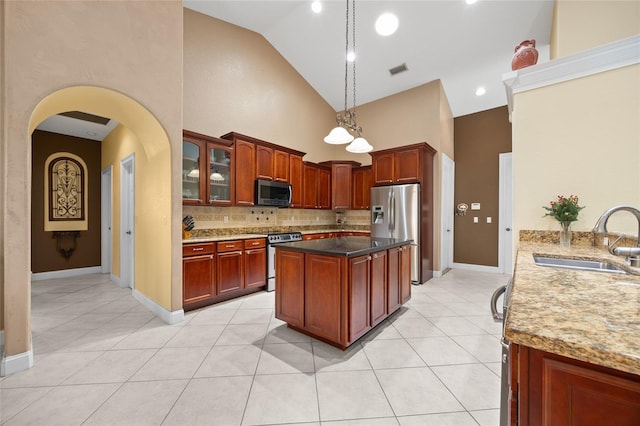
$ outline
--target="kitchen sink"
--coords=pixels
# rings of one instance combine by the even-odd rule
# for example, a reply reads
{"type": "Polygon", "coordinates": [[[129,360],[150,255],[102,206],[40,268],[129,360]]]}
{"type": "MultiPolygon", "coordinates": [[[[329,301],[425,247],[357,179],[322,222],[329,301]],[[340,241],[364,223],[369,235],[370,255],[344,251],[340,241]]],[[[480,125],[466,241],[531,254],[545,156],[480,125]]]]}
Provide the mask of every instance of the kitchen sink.
{"type": "Polygon", "coordinates": [[[611,263],[603,261],[562,258],[557,258],[533,255],[534,259],[536,265],[541,266],[553,267],[580,270],[595,271],[622,274],[626,274],[626,271],[611,263]]]}

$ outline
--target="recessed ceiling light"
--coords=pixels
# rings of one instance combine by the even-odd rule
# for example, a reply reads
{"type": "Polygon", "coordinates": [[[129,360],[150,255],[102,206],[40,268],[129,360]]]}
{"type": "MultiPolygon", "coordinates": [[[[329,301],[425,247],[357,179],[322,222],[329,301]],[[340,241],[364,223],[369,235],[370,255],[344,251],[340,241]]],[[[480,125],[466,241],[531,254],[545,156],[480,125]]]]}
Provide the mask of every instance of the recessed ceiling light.
{"type": "Polygon", "coordinates": [[[349,51],[347,54],[347,61],[352,62],[354,62],[356,56],[354,51],[349,51]]]}
{"type": "Polygon", "coordinates": [[[397,29],[399,24],[398,19],[394,14],[390,13],[384,13],[380,15],[376,21],[375,26],[376,31],[379,35],[386,36],[393,34],[397,29]]]}
{"type": "Polygon", "coordinates": [[[481,96],[485,94],[486,93],[486,89],[483,87],[478,87],[475,92],[476,96],[481,96]]]}
{"type": "Polygon", "coordinates": [[[320,13],[322,10],[322,3],[319,1],[313,1],[311,5],[311,8],[314,13],[320,13]]]}
{"type": "Polygon", "coordinates": [[[465,0],[466,4],[470,5],[473,4],[477,2],[477,0],[465,0]]]}

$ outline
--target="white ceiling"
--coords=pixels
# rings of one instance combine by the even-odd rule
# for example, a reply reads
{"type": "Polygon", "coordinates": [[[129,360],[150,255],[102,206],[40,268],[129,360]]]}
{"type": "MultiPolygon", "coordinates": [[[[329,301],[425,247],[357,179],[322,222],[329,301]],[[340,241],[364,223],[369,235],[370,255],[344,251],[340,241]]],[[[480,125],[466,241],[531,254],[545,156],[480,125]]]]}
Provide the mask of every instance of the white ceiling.
{"type": "MultiPolygon", "coordinates": [[[[356,4],[357,104],[364,104],[438,79],[442,80],[454,117],[490,109],[507,103],[502,78],[504,73],[511,71],[511,59],[515,48],[522,40],[535,39],[540,53],[539,63],[547,61],[552,19],[553,0],[481,0],[470,6],[463,0],[398,0],[392,1],[358,0],[356,4]],[[375,19],[383,12],[392,12],[397,15],[400,25],[396,33],[387,37],[378,36],[374,28],[375,19]],[[409,71],[394,76],[390,76],[389,69],[406,62],[409,71]],[[480,97],[474,95],[478,86],[485,86],[487,93],[480,97]]],[[[341,111],[344,105],[345,0],[324,0],[322,13],[316,14],[311,11],[311,0],[250,1],[246,0],[183,0],[186,7],[262,34],[335,110],[341,111]]],[[[349,88],[349,107],[352,103],[351,87],[349,88]]]]}
{"type": "MultiPolygon", "coordinates": [[[[356,5],[357,104],[361,105],[438,79],[442,81],[454,117],[489,109],[507,104],[502,75],[509,71],[514,48],[523,40],[535,39],[540,53],[539,63],[548,60],[549,45],[554,0],[478,0],[477,4],[467,5],[464,0],[397,0],[393,1],[357,0],[356,5]],[[383,12],[392,12],[397,15],[400,25],[396,33],[387,37],[377,35],[374,28],[375,19],[383,12]],[[404,63],[409,67],[407,72],[391,76],[389,69],[404,63]],[[478,86],[486,87],[486,95],[479,97],[474,94],[478,86]]],[[[316,14],[311,11],[311,0],[183,0],[186,7],[262,34],[336,111],[342,111],[344,103],[345,0],[324,0],[322,13],[316,14]]],[[[117,123],[112,120],[107,126],[61,116],[53,116],[39,125],[37,129],[102,141],[117,123]]],[[[348,97],[348,107],[352,105],[351,85],[348,97]]]]}

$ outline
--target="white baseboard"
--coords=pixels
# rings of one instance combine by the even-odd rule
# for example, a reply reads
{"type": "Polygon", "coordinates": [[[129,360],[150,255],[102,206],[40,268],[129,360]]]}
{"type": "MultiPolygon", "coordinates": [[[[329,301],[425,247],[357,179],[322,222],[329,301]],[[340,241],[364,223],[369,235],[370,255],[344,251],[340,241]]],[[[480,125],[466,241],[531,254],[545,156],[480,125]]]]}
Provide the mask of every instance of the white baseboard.
{"type": "Polygon", "coordinates": [[[123,288],[122,281],[121,282],[120,277],[117,276],[112,273],[111,272],[110,279],[110,280],[116,284],[119,287],[123,288]]]}
{"type": "Polygon", "coordinates": [[[37,273],[31,273],[31,281],[36,281],[53,279],[64,278],[83,275],[94,274],[98,274],[102,273],[102,269],[99,265],[94,267],[78,268],[62,270],[37,273]]]}
{"type": "MultiPolygon", "coordinates": [[[[6,376],[23,371],[29,369],[33,366],[33,347],[32,345],[29,351],[18,354],[5,357],[4,354],[4,348],[2,351],[0,365],[0,376],[6,376]]],[[[3,337],[3,333],[0,331],[0,337],[3,337]]]]}
{"type": "Polygon", "coordinates": [[[483,265],[468,264],[460,263],[455,263],[455,261],[452,265],[452,268],[454,268],[482,272],[499,273],[499,271],[498,267],[489,266],[483,265]]]}
{"type": "Polygon", "coordinates": [[[4,331],[2,330],[0,330],[0,356],[3,352],[4,340],[4,331]]]}
{"type": "Polygon", "coordinates": [[[133,297],[146,307],[157,316],[162,319],[165,323],[170,324],[174,324],[182,322],[184,319],[184,310],[180,309],[176,311],[170,311],[158,304],[141,293],[135,289],[132,292],[133,297]]]}

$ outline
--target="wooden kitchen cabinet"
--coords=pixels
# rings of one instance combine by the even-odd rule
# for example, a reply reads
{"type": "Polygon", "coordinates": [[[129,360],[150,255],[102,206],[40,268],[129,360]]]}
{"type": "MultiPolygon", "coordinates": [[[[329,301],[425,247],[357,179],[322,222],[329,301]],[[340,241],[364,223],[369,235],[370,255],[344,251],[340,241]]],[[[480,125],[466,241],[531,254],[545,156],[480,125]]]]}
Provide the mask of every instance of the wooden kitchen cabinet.
{"type": "Polygon", "coordinates": [[[324,166],[330,168],[331,173],[330,208],[334,210],[347,210],[351,209],[352,181],[352,171],[355,167],[359,167],[360,163],[352,161],[327,161],[319,163],[320,166],[324,166]]]}
{"type": "Polygon", "coordinates": [[[201,244],[191,244],[183,246],[183,306],[185,310],[195,307],[208,301],[214,298],[216,294],[215,277],[215,247],[214,243],[205,243],[201,244]]]}
{"type": "Polygon", "coordinates": [[[388,280],[388,251],[380,251],[372,254],[370,264],[370,321],[371,327],[375,326],[387,317],[388,313],[387,306],[388,280]]]}
{"type": "Polygon", "coordinates": [[[289,156],[289,181],[292,190],[291,205],[292,208],[303,208],[303,161],[302,156],[291,154],[289,156]]]}
{"type": "Polygon", "coordinates": [[[234,144],[236,163],[242,165],[237,167],[235,175],[236,179],[235,184],[235,204],[241,206],[253,206],[255,202],[255,153],[256,149],[254,144],[240,139],[235,139],[234,144]]]}
{"type": "Polygon", "coordinates": [[[304,265],[305,276],[304,282],[304,328],[319,337],[334,341],[341,341],[343,334],[341,326],[342,322],[342,294],[341,257],[312,254],[306,254],[304,265]]]}
{"type": "Polygon", "coordinates": [[[309,240],[324,239],[329,238],[333,238],[337,236],[336,233],[330,232],[325,233],[304,234],[302,237],[303,241],[309,240]]]}
{"type": "Polygon", "coordinates": [[[388,250],[387,273],[388,281],[387,286],[388,290],[387,295],[387,313],[390,314],[399,308],[403,304],[407,302],[411,297],[411,268],[410,245],[393,248],[388,250]]]}
{"type": "Polygon", "coordinates": [[[366,210],[370,209],[371,176],[371,166],[355,167],[352,173],[352,193],[351,210],[366,210]]]}
{"type": "Polygon", "coordinates": [[[349,307],[349,341],[354,341],[371,329],[371,308],[370,304],[371,300],[370,296],[371,274],[371,255],[365,255],[349,259],[349,276],[348,287],[349,307]]]}
{"type": "Polygon", "coordinates": [[[305,268],[304,253],[294,252],[285,252],[277,251],[276,272],[276,277],[287,277],[287,279],[277,280],[275,296],[276,298],[276,310],[278,313],[278,318],[296,327],[304,327],[304,278],[305,268]]]}
{"type": "Polygon", "coordinates": [[[182,181],[183,205],[205,205],[228,206],[234,204],[235,186],[234,172],[235,162],[234,150],[229,141],[189,131],[183,130],[183,162],[182,181]]]}
{"type": "Polygon", "coordinates": [[[217,243],[217,293],[221,295],[243,289],[244,285],[243,242],[239,240],[235,241],[226,241],[217,243]]]}
{"type": "Polygon", "coordinates": [[[512,425],[528,426],[539,425],[600,425],[635,426],[640,424],[640,376],[588,363],[527,347],[511,344],[512,379],[511,396],[512,401],[510,417],[512,425]]]}
{"type": "MultiPolygon", "coordinates": [[[[274,164],[273,169],[274,180],[280,182],[294,183],[290,179],[290,154],[286,152],[278,150],[274,150],[273,157],[274,164]]],[[[301,156],[300,159],[301,162],[301,156]]]]}
{"type": "Polygon", "coordinates": [[[420,183],[425,181],[425,166],[435,152],[428,144],[416,144],[407,146],[372,152],[370,154],[372,157],[372,173],[373,185],[381,185],[411,183],[420,183]]]}
{"type": "Polygon", "coordinates": [[[245,288],[260,287],[265,286],[267,282],[266,272],[267,268],[267,257],[266,240],[263,238],[244,240],[244,262],[245,288]]]}
{"type": "Polygon", "coordinates": [[[255,162],[256,170],[256,179],[274,180],[274,172],[273,153],[273,149],[271,148],[260,145],[256,145],[256,158],[255,162]]]}
{"type": "Polygon", "coordinates": [[[330,169],[308,162],[303,162],[303,208],[329,209],[331,202],[330,196],[331,190],[331,174],[330,169]]]}

